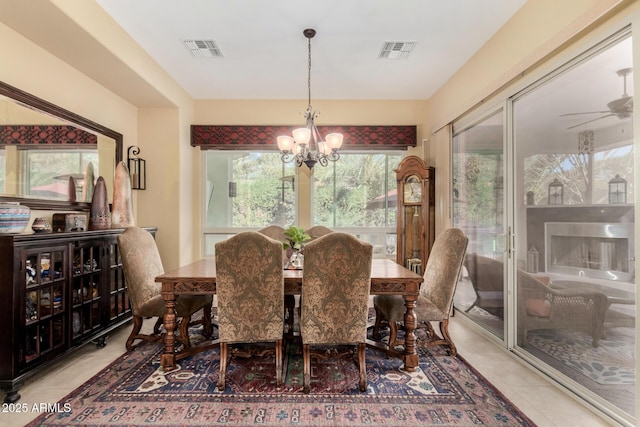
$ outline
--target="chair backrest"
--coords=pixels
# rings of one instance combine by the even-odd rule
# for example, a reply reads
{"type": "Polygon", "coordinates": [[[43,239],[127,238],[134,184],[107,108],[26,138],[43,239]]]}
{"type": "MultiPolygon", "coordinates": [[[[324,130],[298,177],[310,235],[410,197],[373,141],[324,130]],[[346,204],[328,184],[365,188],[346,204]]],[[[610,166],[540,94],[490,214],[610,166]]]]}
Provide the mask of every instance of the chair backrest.
{"type": "Polygon", "coordinates": [[[472,284],[476,292],[497,292],[502,293],[504,289],[504,277],[503,262],[474,253],[468,253],[465,258],[464,265],[468,273],[472,284]]]}
{"type": "Polygon", "coordinates": [[[345,344],[365,342],[366,334],[372,258],[372,245],[362,241],[349,234],[341,232],[333,232],[305,244],[300,328],[303,344],[345,344]]]}
{"type": "Polygon", "coordinates": [[[316,225],[306,230],[306,233],[310,236],[312,240],[314,240],[325,235],[333,232],[334,231],[329,228],[321,225],[316,225]]]}
{"type": "Polygon", "coordinates": [[[461,230],[456,228],[450,228],[445,230],[437,236],[429,256],[425,270],[423,283],[420,290],[420,294],[428,299],[440,309],[446,316],[450,312],[462,265],[465,256],[468,240],[461,230]]]}
{"type": "Polygon", "coordinates": [[[119,250],[130,301],[134,315],[139,315],[138,311],[141,306],[154,297],[161,294],[161,284],[154,281],[156,277],[164,273],[162,262],[155,240],[149,231],[133,226],[125,229],[117,238],[119,250]]]}
{"type": "Polygon", "coordinates": [[[267,236],[275,240],[282,242],[287,242],[288,238],[284,235],[285,229],[278,225],[271,225],[264,228],[258,231],[258,232],[267,236]]]}
{"type": "Polygon", "coordinates": [[[224,342],[250,342],[273,341],[282,338],[284,325],[284,288],[282,243],[258,232],[241,232],[230,238],[215,245],[216,263],[216,289],[218,309],[219,339],[224,342]]]}

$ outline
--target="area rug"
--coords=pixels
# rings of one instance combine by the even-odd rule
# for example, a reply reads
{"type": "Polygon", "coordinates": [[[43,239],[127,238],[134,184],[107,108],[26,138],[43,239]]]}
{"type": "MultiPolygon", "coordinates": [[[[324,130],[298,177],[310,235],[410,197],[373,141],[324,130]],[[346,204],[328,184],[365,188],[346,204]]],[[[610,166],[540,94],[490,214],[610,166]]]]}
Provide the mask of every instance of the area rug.
{"type": "Polygon", "coordinates": [[[528,332],[528,345],[532,346],[566,366],[600,384],[635,384],[635,341],[632,335],[624,335],[611,330],[606,338],[600,340],[599,347],[592,347],[592,337],[583,333],[567,330],[537,330],[528,332]]]}
{"type": "Polygon", "coordinates": [[[226,389],[221,393],[216,387],[219,366],[217,349],[210,350],[180,361],[176,370],[166,373],[159,367],[159,359],[163,349],[160,343],[142,343],[131,353],[125,354],[58,403],[59,410],[37,418],[27,426],[201,426],[209,425],[260,426],[290,425],[309,426],[367,425],[372,426],[535,426],[531,421],[461,357],[451,357],[443,350],[435,349],[430,351],[419,344],[420,366],[414,373],[401,371],[402,362],[375,350],[367,350],[368,389],[363,394],[357,390],[357,369],[354,358],[313,358],[311,393],[306,395],[302,391],[302,357],[296,345],[288,345],[286,353],[286,379],[281,387],[276,387],[273,354],[248,359],[233,357],[228,368],[226,389]]]}

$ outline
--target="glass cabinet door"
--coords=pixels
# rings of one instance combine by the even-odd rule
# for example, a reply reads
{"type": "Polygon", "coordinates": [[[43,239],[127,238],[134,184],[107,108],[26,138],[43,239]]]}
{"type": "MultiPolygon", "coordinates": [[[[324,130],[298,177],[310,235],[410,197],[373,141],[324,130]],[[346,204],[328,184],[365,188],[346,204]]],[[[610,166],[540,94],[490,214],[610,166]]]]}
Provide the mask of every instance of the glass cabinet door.
{"type": "Polygon", "coordinates": [[[65,350],[68,344],[66,334],[67,297],[65,284],[67,279],[67,246],[54,247],[45,250],[27,249],[22,252],[21,262],[23,266],[25,298],[24,323],[26,332],[22,338],[20,360],[24,364],[36,363],[41,360],[65,350]]]}

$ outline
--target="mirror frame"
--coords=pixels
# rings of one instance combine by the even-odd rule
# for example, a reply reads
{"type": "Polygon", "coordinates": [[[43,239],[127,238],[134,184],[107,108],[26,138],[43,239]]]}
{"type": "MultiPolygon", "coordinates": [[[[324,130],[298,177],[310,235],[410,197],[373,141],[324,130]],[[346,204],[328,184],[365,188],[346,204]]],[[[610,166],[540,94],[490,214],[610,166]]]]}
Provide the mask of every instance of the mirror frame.
{"type": "MultiPolygon", "coordinates": [[[[115,140],[116,150],[114,169],[117,164],[123,160],[123,135],[77,114],[30,94],[10,85],[0,81],[0,94],[12,99],[27,106],[51,115],[87,130],[99,133],[115,140]]],[[[41,210],[59,210],[86,211],[90,209],[90,203],[86,202],[75,202],[60,200],[54,200],[14,197],[0,195],[0,202],[18,202],[32,209],[41,210]]]]}

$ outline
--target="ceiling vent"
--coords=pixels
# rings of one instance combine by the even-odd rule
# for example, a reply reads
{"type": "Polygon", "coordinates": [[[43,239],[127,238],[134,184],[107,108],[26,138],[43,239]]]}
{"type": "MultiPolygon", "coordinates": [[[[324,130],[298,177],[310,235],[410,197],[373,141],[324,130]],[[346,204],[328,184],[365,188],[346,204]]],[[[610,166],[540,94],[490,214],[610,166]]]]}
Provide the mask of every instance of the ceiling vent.
{"type": "Polygon", "coordinates": [[[407,59],[417,43],[414,41],[388,41],[383,43],[382,47],[379,53],[378,58],[383,59],[407,59]]]}
{"type": "Polygon", "coordinates": [[[192,56],[200,58],[221,57],[223,56],[222,51],[214,40],[184,40],[183,42],[189,52],[192,56]]]}

